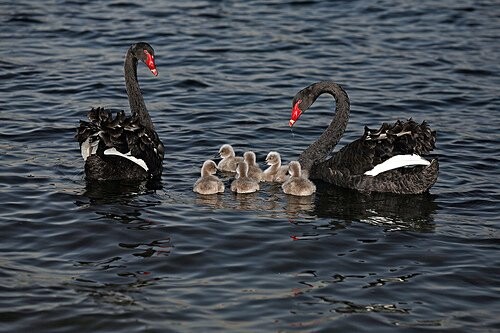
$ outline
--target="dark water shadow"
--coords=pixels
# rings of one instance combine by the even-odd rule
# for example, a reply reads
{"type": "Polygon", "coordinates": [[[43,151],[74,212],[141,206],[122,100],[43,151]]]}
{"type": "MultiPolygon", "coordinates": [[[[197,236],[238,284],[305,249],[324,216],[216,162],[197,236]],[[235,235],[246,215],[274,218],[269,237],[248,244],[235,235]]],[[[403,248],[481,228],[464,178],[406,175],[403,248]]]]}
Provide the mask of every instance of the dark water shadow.
{"type": "Polygon", "coordinates": [[[318,189],[315,199],[314,206],[315,204],[314,214],[319,217],[326,217],[347,222],[356,221],[366,223],[383,227],[389,230],[405,230],[421,232],[433,232],[435,228],[434,220],[434,216],[438,207],[437,203],[435,202],[436,196],[428,193],[415,195],[401,195],[385,193],[361,193],[356,191],[335,187],[329,184],[323,183],[317,183],[318,189]]]}
{"type": "Polygon", "coordinates": [[[89,202],[86,203],[102,205],[103,204],[110,204],[115,203],[122,204],[126,204],[130,202],[134,199],[142,195],[148,194],[152,194],[162,189],[162,182],[158,180],[150,180],[146,181],[141,181],[137,182],[129,181],[102,181],[86,182],[85,189],[81,196],[88,198],[89,202]]]}
{"type": "Polygon", "coordinates": [[[171,239],[171,232],[167,230],[162,222],[149,216],[147,209],[161,204],[161,200],[156,193],[163,188],[161,181],[126,182],[122,181],[102,181],[100,182],[86,182],[84,191],[76,198],[75,205],[79,207],[80,220],[87,222],[79,224],[79,231],[83,235],[81,239],[77,240],[78,244],[85,243],[84,249],[80,251],[75,265],[81,272],[67,285],[97,302],[103,304],[119,304],[134,305],[134,299],[128,296],[130,292],[151,284],[155,284],[158,279],[150,273],[156,266],[149,266],[150,271],[145,270],[141,261],[146,258],[169,257],[173,246],[171,239]],[[96,233],[102,235],[106,237],[95,237],[96,233]]]}
{"type": "Polygon", "coordinates": [[[301,196],[285,195],[285,204],[284,208],[288,217],[293,218],[297,217],[303,214],[315,215],[315,202],[317,194],[315,194],[308,196],[301,196]]]}

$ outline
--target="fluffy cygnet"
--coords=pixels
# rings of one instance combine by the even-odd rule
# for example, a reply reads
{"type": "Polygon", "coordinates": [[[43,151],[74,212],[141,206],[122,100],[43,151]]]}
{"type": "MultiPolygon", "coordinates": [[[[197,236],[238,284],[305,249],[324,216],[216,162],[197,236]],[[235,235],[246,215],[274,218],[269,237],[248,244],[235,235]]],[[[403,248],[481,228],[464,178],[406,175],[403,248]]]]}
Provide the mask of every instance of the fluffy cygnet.
{"type": "Polygon", "coordinates": [[[263,172],[262,181],[269,182],[275,182],[282,183],[289,177],[287,174],[288,166],[281,166],[281,158],[279,152],[270,151],[266,158],[266,162],[269,167],[263,172]]]}
{"type": "Polygon", "coordinates": [[[252,193],[258,191],[260,188],[259,183],[255,180],[249,177],[248,176],[248,164],[244,161],[240,161],[237,166],[237,173],[236,178],[231,184],[231,191],[238,193],[252,193]]]}
{"type": "Polygon", "coordinates": [[[222,181],[218,177],[214,175],[217,170],[216,164],[213,160],[208,160],[203,163],[201,170],[201,176],[195,183],[193,187],[193,191],[202,194],[209,194],[224,193],[224,185],[222,181]]]}
{"type": "Polygon", "coordinates": [[[263,172],[259,166],[256,162],[256,157],[255,153],[251,151],[248,151],[244,153],[243,157],[248,166],[248,177],[260,182],[262,179],[263,172]]]}
{"type": "Polygon", "coordinates": [[[218,163],[217,168],[221,171],[232,172],[236,172],[236,170],[238,162],[243,161],[243,157],[236,157],[233,149],[231,145],[227,144],[225,144],[220,147],[219,152],[219,156],[223,159],[218,163]]]}
{"type": "Polygon", "coordinates": [[[298,196],[308,196],[313,194],[316,190],[315,184],[301,174],[301,164],[297,161],[293,161],[289,163],[289,170],[290,176],[282,185],[283,193],[298,196]]]}

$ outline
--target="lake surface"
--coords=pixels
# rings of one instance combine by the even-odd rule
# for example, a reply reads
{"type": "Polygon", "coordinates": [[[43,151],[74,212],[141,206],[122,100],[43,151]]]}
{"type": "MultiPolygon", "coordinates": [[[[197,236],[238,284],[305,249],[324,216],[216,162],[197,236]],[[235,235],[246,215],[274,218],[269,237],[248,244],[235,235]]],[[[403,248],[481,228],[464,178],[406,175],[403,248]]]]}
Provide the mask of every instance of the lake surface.
{"type": "Polygon", "coordinates": [[[500,147],[500,7],[497,1],[370,1],[44,1],[0,2],[0,282],[0,332],[425,332],[497,332],[500,328],[500,147]],[[288,125],[292,97],[303,87],[326,78],[343,84],[351,99],[352,114],[346,133],[336,150],[361,135],[364,127],[412,117],[419,122],[425,120],[438,132],[439,180],[428,194],[411,196],[361,194],[319,183],[315,196],[299,199],[284,195],[278,185],[265,184],[257,194],[237,196],[227,191],[232,178],[225,175],[226,193],[206,198],[191,192],[204,160],[213,157],[223,143],[231,143],[239,156],[251,148],[263,168],[266,153],[277,149],[285,162],[293,160],[327,127],[333,113],[333,99],[323,96],[290,132],[288,125]],[[123,58],[128,47],[136,41],[148,41],[155,48],[159,77],[153,77],[144,65],[139,67],[139,80],[151,115],[167,150],[161,182],[140,184],[89,184],[83,178],[83,161],[74,137],[76,127],[93,105],[128,110],[123,74],[123,58]]]}

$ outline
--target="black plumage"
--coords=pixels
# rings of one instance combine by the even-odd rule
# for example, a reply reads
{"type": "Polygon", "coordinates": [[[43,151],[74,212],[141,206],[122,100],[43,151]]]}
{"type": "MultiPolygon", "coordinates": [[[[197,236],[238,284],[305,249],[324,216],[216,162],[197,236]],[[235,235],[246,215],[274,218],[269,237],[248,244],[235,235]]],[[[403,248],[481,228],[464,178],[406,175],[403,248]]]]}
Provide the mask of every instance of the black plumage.
{"type": "Polygon", "coordinates": [[[164,156],[164,147],[155,129],[145,105],[144,100],[137,79],[137,66],[138,60],[144,61],[156,77],[157,71],[154,62],[154,51],[148,43],[138,43],[131,46],[126,55],[124,68],[127,93],[131,110],[131,116],[126,116],[123,110],[118,110],[113,118],[111,111],[101,107],[93,108],[89,111],[88,116],[89,121],[81,121],[75,136],[80,145],[85,162],[85,175],[88,180],[143,180],[160,177],[162,173],[162,163],[164,156]]]}
{"type": "Polygon", "coordinates": [[[416,154],[422,156],[429,154],[435,147],[436,139],[436,132],[431,129],[425,121],[420,124],[411,119],[404,121],[399,120],[392,124],[385,123],[378,129],[372,129],[365,127],[363,135],[358,139],[345,146],[331,156],[329,156],[344,133],[348,121],[350,110],[350,102],[347,94],[341,86],[331,81],[323,81],[314,84],[300,91],[293,99],[293,105],[291,125],[293,125],[300,115],[308,109],[321,94],[328,93],[336,99],[336,109],[334,118],[323,134],[300,155],[299,161],[311,179],[319,179],[339,186],[363,191],[376,192],[388,192],[406,194],[427,192],[437,179],[439,165],[437,159],[432,160],[428,166],[418,165],[410,167],[399,168],[383,172],[375,176],[364,175],[364,173],[394,156],[416,154]]]}

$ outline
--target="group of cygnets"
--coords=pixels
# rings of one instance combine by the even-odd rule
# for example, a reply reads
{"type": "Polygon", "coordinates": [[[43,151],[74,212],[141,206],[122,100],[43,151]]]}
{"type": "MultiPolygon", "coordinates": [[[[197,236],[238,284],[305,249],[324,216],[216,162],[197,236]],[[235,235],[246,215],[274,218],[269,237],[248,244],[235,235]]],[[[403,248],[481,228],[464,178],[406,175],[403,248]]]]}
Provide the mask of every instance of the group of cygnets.
{"type": "Polygon", "coordinates": [[[231,191],[238,193],[253,193],[260,189],[260,182],[282,183],[281,187],[284,193],[297,196],[307,196],[311,195],[316,191],[316,187],[306,176],[302,174],[301,167],[298,161],[291,161],[288,166],[282,166],[280,154],[274,151],[269,152],[266,158],[266,163],[269,167],[263,171],[256,162],[256,156],[254,152],[250,151],[245,152],[243,156],[236,156],[232,146],[228,144],[223,144],[219,150],[219,156],[223,159],[217,164],[212,160],[206,160],[201,169],[201,176],[196,182],[193,187],[193,191],[204,195],[222,193],[225,188],[224,183],[214,174],[218,171],[235,173],[235,178],[231,183],[231,191]]]}

